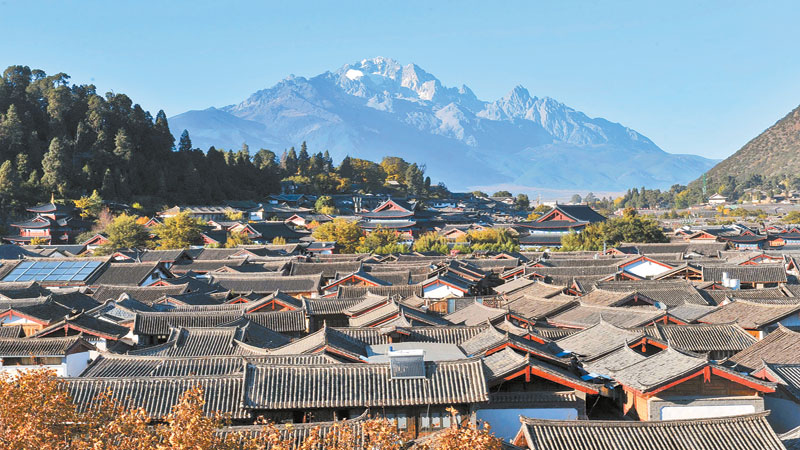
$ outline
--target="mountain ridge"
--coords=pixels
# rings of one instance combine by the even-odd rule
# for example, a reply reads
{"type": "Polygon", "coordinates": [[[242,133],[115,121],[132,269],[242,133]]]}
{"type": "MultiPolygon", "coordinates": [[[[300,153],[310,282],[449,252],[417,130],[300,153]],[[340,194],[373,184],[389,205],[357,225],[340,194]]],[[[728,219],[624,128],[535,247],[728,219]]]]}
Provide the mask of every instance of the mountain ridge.
{"type": "Polygon", "coordinates": [[[175,135],[187,128],[195,143],[204,146],[239,147],[244,140],[251,147],[265,147],[278,151],[306,140],[310,148],[330,151],[334,158],[340,159],[346,155],[376,160],[391,154],[427,165],[429,174],[456,189],[507,183],[534,188],[623,190],[632,186],[664,187],[690,181],[712,166],[713,161],[700,157],[666,153],[648,138],[632,129],[603,118],[592,118],[552,98],[532,96],[525,87],[517,85],[501,98],[493,101],[480,101],[468,86],[446,87],[438,79],[415,64],[402,65],[393,59],[379,57],[362,60],[310,78],[290,76],[266,89],[257,91],[241,102],[219,108],[188,112],[169,118],[175,135]]]}

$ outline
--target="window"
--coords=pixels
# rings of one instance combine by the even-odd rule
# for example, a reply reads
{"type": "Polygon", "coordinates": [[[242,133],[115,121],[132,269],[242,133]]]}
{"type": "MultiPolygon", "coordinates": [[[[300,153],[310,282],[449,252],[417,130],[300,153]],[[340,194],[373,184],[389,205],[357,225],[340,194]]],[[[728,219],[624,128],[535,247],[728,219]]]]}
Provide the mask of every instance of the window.
{"type": "Polygon", "coordinates": [[[395,422],[398,430],[408,430],[408,416],[404,413],[387,413],[383,416],[389,420],[395,422]]]}
{"type": "MultiPolygon", "coordinates": [[[[452,425],[452,418],[449,412],[444,409],[432,409],[428,412],[422,412],[420,416],[420,429],[427,430],[431,430],[447,428],[452,425]]],[[[455,417],[456,423],[461,422],[461,416],[458,412],[455,417]]]]}

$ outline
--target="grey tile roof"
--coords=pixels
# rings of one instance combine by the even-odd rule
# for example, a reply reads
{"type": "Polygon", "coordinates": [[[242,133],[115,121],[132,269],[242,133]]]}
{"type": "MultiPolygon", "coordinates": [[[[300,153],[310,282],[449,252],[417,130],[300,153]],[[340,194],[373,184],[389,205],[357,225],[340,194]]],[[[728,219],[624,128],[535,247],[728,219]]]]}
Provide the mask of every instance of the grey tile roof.
{"type": "Polygon", "coordinates": [[[794,398],[796,402],[800,400],[800,362],[796,363],[790,364],[766,364],[768,370],[777,380],[794,398]]]}
{"type": "Polygon", "coordinates": [[[421,284],[415,284],[413,285],[387,286],[376,286],[372,287],[358,286],[340,286],[337,293],[337,298],[349,298],[362,297],[368,292],[379,295],[386,296],[398,296],[402,298],[416,296],[423,297],[423,290],[421,284]]]}
{"type": "Polygon", "coordinates": [[[758,341],[737,324],[705,324],[683,325],[669,325],[657,324],[644,329],[647,334],[684,350],[699,353],[706,353],[714,351],[732,351],[737,352],[745,349],[758,341]]]}
{"type": "Polygon", "coordinates": [[[797,363],[800,359],[800,333],[781,326],[769,333],[766,337],[731,357],[729,361],[737,365],[742,368],[753,370],[760,368],[764,362],[779,364],[786,364],[797,363]]]}
{"type": "Polygon", "coordinates": [[[121,285],[138,286],[147,279],[149,275],[159,267],[161,263],[157,261],[153,262],[135,263],[130,262],[124,263],[109,263],[106,267],[101,269],[98,275],[94,276],[87,284],[94,286],[107,285],[121,285]]]}
{"type": "Polygon", "coordinates": [[[263,294],[267,294],[279,290],[285,293],[293,294],[318,292],[321,284],[321,275],[285,276],[277,276],[271,273],[210,273],[209,278],[210,282],[218,284],[226,289],[238,293],[246,293],[253,292],[263,294]]]}
{"type": "Polygon", "coordinates": [[[668,348],[631,365],[615,371],[609,375],[618,382],[639,392],[644,393],[658,388],[671,381],[703,368],[708,363],[705,358],[679,351],[672,347],[668,348]]]}
{"type": "Polygon", "coordinates": [[[616,349],[612,351],[593,358],[581,361],[583,368],[589,373],[601,375],[608,377],[613,373],[627,367],[642,361],[647,357],[635,351],[628,346],[623,344],[616,349]]]}
{"type": "Polygon", "coordinates": [[[278,356],[274,355],[252,356],[207,356],[193,357],[133,356],[112,354],[108,353],[100,356],[81,373],[80,377],[109,378],[211,376],[243,374],[246,362],[250,361],[258,363],[304,365],[338,363],[335,359],[320,354],[306,355],[292,355],[278,356]]]}
{"type": "Polygon", "coordinates": [[[669,307],[673,307],[687,304],[708,305],[709,303],[691,283],[683,280],[660,280],[655,282],[642,281],[624,282],[616,281],[600,282],[596,283],[596,287],[608,291],[633,291],[644,295],[669,307]]]}
{"type": "Polygon", "coordinates": [[[366,361],[367,355],[367,344],[334,328],[324,326],[321,329],[304,337],[278,348],[272,349],[270,354],[277,355],[294,355],[314,353],[322,351],[353,361],[366,361]]]}
{"type": "Polygon", "coordinates": [[[204,377],[197,376],[185,377],[146,377],[124,378],[63,378],[67,390],[80,411],[86,411],[96,400],[98,395],[107,391],[111,391],[111,397],[119,401],[122,406],[130,408],[142,407],[150,418],[157,419],[165,418],[170,412],[173,406],[177,404],[184,392],[197,386],[202,387],[205,401],[203,408],[207,415],[216,412],[229,415],[232,419],[241,419],[250,417],[249,412],[245,410],[242,404],[244,379],[243,375],[204,377]]]}
{"type": "Polygon", "coordinates": [[[235,327],[214,327],[212,328],[182,328],[172,329],[167,342],[155,346],[127,352],[131,355],[154,356],[172,357],[177,356],[219,356],[242,355],[266,355],[268,350],[245,344],[237,339],[239,329],[235,327]]]}
{"type": "Polygon", "coordinates": [[[785,270],[782,264],[762,264],[745,266],[733,265],[702,265],[703,281],[712,281],[721,282],[723,277],[722,273],[727,273],[731,279],[738,279],[744,283],[787,283],[787,276],[785,270]]]}
{"type": "Polygon", "coordinates": [[[538,298],[526,296],[521,297],[507,304],[506,307],[510,313],[515,316],[531,320],[540,320],[556,314],[579,303],[578,298],[561,294],[548,298],[538,298]]]}
{"type": "Polygon", "coordinates": [[[13,325],[11,326],[0,326],[0,338],[20,338],[25,336],[24,331],[22,325],[13,325]]]}
{"type": "Polygon", "coordinates": [[[561,349],[587,358],[593,358],[606,353],[626,344],[628,342],[644,336],[642,331],[634,330],[630,330],[616,326],[604,320],[602,320],[597,323],[585,329],[558,340],[554,343],[561,349]]]}
{"type": "Polygon", "coordinates": [[[738,300],[719,307],[708,314],[698,318],[698,322],[717,324],[737,323],[742,327],[746,329],[757,329],[773,323],[799,311],[800,311],[800,304],[772,304],[760,303],[749,300],[738,300]]]}
{"type": "Polygon", "coordinates": [[[317,262],[313,263],[293,262],[290,271],[290,275],[316,275],[321,274],[326,278],[331,278],[335,277],[336,273],[352,273],[361,270],[361,261],[344,261],[342,262],[317,262]]]}
{"type": "Polygon", "coordinates": [[[414,405],[451,405],[484,402],[488,400],[487,384],[483,364],[479,358],[455,361],[425,363],[427,377],[411,379],[391,379],[389,364],[343,364],[316,366],[289,366],[249,364],[244,402],[247,407],[257,409],[283,409],[365,407],[384,407],[414,405]]]}
{"type": "Polygon", "coordinates": [[[716,306],[708,306],[689,304],[684,304],[670,309],[669,311],[670,315],[681,321],[688,323],[694,323],[699,318],[716,309],[716,306]]]}
{"type": "Polygon", "coordinates": [[[688,420],[644,422],[630,421],[563,421],[536,419],[521,417],[523,435],[527,442],[528,448],[532,450],[593,450],[610,449],[669,450],[723,449],[732,450],[783,450],[784,446],[766,420],[767,412],[750,415],[688,420]]]}
{"type": "Polygon", "coordinates": [[[542,373],[546,375],[548,380],[555,383],[561,384],[568,388],[577,388],[584,391],[589,391],[593,393],[597,393],[598,386],[583,380],[575,373],[569,369],[552,365],[526,355],[522,355],[508,348],[506,348],[483,358],[484,365],[486,365],[488,381],[490,385],[503,381],[503,377],[509,375],[529,366],[534,369],[534,377],[538,373],[542,373]]]}
{"type": "Polygon", "coordinates": [[[476,301],[466,307],[445,316],[444,319],[456,325],[464,325],[468,326],[477,325],[484,323],[488,320],[495,321],[505,316],[509,312],[505,309],[494,308],[481,304],[476,301]]]}
{"type": "Polygon", "coordinates": [[[106,320],[102,320],[85,313],[80,313],[76,315],[70,315],[59,321],[51,324],[34,335],[36,337],[45,337],[45,336],[63,334],[63,330],[68,330],[77,331],[86,335],[99,337],[107,339],[116,340],[122,339],[130,331],[128,328],[106,320]]]}
{"type": "Polygon", "coordinates": [[[72,336],[70,337],[36,338],[22,338],[6,337],[0,338],[0,357],[27,357],[32,355],[37,357],[58,356],[64,356],[72,349],[77,346],[83,346],[85,351],[95,348],[79,336],[72,336]]]}
{"type": "Polygon", "coordinates": [[[534,355],[538,358],[559,363],[563,365],[568,364],[568,359],[555,356],[559,349],[549,341],[542,339],[543,343],[535,340],[505,332],[499,330],[493,326],[487,326],[484,330],[459,345],[463,352],[468,355],[480,355],[486,352],[503,347],[512,347],[519,351],[534,355]]]}
{"type": "Polygon", "coordinates": [[[618,327],[625,328],[630,328],[647,325],[664,317],[665,312],[653,307],[610,307],[579,304],[579,305],[548,318],[548,322],[554,325],[559,326],[582,328],[586,328],[597,323],[602,319],[618,327]]]}
{"type": "MultiPolygon", "coordinates": [[[[302,300],[309,315],[347,314],[352,308],[363,302],[363,300],[359,298],[347,298],[343,299],[333,298],[307,298],[302,300]]],[[[384,302],[388,299],[384,297],[379,297],[384,302]]]]}

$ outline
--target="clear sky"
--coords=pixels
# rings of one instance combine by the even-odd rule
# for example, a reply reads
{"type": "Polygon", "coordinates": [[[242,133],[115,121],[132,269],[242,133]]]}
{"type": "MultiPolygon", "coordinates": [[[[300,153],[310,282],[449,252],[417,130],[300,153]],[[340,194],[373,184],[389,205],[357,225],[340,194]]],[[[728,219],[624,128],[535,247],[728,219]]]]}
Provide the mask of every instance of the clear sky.
{"type": "Polygon", "coordinates": [[[800,104],[800,1],[653,2],[649,1],[477,1],[277,1],[94,1],[0,0],[0,65],[23,64],[51,73],[66,72],[77,83],[94,83],[102,93],[111,90],[125,93],[153,113],[162,108],[171,116],[189,110],[237,103],[256,90],[267,88],[288,75],[313,76],[368,57],[387,56],[404,63],[414,62],[443,81],[447,86],[466,84],[483,100],[498,99],[519,83],[536,96],[550,96],[593,117],[600,116],[636,129],[671,153],[693,153],[715,158],[725,157],[800,104]]]}

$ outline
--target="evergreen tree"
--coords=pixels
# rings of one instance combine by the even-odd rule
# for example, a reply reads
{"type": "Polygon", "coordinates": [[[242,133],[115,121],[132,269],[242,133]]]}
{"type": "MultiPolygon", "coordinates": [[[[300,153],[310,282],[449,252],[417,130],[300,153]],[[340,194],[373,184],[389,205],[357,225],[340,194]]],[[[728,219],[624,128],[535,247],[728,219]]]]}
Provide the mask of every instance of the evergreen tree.
{"type": "Polygon", "coordinates": [[[4,159],[8,159],[21,152],[25,151],[25,138],[26,134],[21,120],[17,112],[16,105],[12,104],[8,108],[6,115],[0,121],[0,158],[4,159]]]}
{"type": "Polygon", "coordinates": [[[192,143],[189,134],[188,130],[184,129],[180,137],[178,147],[178,151],[183,152],[188,152],[192,150],[192,143]]]}
{"type": "Polygon", "coordinates": [[[133,145],[127,134],[125,130],[121,128],[116,134],[115,139],[115,147],[113,151],[114,155],[118,157],[121,161],[126,162],[130,162],[133,156],[134,150],[133,145]]]}
{"type": "Polygon", "coordinates": [[[328,150],[325,150],[324,154],[323,155],[323,170],[325,173],[329,173],[333,172],[334,168],[333,160],[330,155],[328,150]]]}
{"type": "Polygon", "coordinates": [[[351,160],[349,156],[345,156],[341,162],[337,170],[339,174],[339,176],[343,178],[352,179],[354,175],[354,171],[351,160]]]}
{"type": "Polygon", "coordinates": [[[419,196],[424,195],[424,178],[423,180],[424,170],[415,163],[409,165],[405,172],[405,183],[407,190],[410,195],[419,196]]]}
{"type": "Polygon", "coordinates": [[[61,197],[65,196],[68,187],[67,182],[68,179],[65,159],[66,153],[66,148],[58,137],[54,137],[51,141],[48,152],[44,157],[42,161],[42,165],[43,173],[41,181],[43,187],[53,193],[58,193],[61,197]]]}
{"type": "Polygon", "coordinates": [[[309,154],[307,150],[306,142],[304,140],[301,145],[301,149],[297,156],[297,174],[309,176],[310,159],[309,154]]]}
{"type": "Polygon", "coordinates": [[[18,191],[20,181],[16,170],[10,160],[6,160],[0,167],[0,200],[3,206],[9,206],[18,191]]]}

